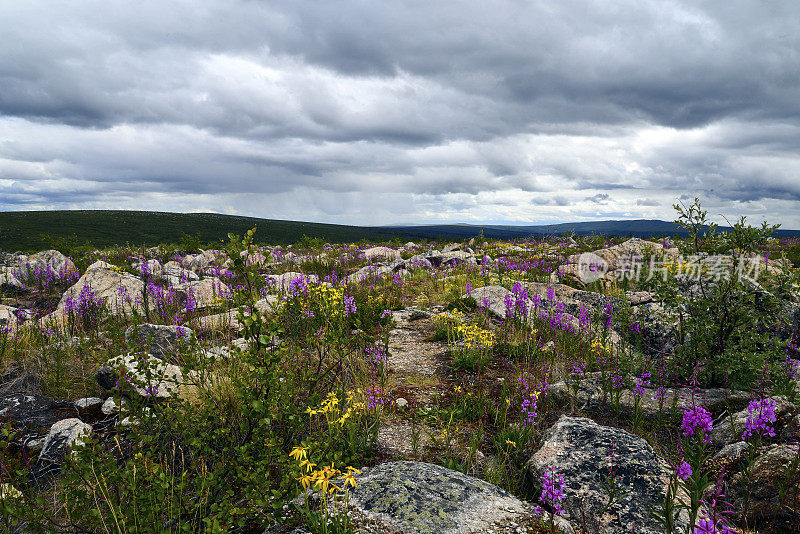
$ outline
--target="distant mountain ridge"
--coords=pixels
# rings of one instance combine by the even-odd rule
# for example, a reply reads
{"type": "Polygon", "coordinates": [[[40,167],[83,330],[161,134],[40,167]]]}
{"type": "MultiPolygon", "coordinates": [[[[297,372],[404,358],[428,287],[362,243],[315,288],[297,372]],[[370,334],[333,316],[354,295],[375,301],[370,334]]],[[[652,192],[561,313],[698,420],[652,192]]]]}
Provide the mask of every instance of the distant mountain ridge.
{"type": "MultiPolygon", "coordinates": [[[[530,236],[538,237],[571,233],[582,235],[598,234],[637,237],[670,236],[684,236],[688,233],[675,223],[661,220],[637,219],[633,220],[617,220],[562,223],[547,225],[478,225],[465,224],[404,226],[392,226],[387,228],[407,232],[413,231],[422,232],[430,236],[454,238],[473,237],[483,229],[484,236],[488,238],[509,239],[530,236]]],[[[800,230],[779,230],[773,234],[777,237],[800,237],[800,230]]],[[[719,231],[729,231],[730,227],[721,227],[719,231]]]]}

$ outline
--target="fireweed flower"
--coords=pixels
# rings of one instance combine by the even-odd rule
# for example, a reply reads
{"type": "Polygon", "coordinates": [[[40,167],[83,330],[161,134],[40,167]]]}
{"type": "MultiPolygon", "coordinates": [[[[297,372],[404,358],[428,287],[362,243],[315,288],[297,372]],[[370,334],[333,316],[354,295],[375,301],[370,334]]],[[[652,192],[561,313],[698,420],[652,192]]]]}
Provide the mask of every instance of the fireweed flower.
{"type": "Polygon", "coordinates": [[[560,514],[564,513],[561,503],[565,496],[564,490],[565,483],[562,475],[556,471],[556,468],[552,467],[545,472],[542,477],[542,493],[540,498],[540,502],[551,505],[556,514],[560,514]]]}
{"type": "Polygon", "coordinates": [[[688,479],[693,473],[690,464],[683,459],[680,464],[676,469],[676,473],[679,478],[684,481],[688,479]]]}
{"type": "Polygon", "coordinates": [[[754,434],[771,436],[775,437],[775,429],[769,424],[776,422],[775,408],[777,407],[776,400],[769,398],[751,400],[748,407],[748,415],[745,422],[745,429],[741,438],[745,440],[754,434]]]}
{"type": "Polygon", "coordinates": [[[685,436],[690,437],[694,436],[697,432],[702,432],[704,444],[711,441],[708,435],[711,431],[713,427],[713,422],[711,414],[702,406],[696,406],[692,408],[685,410],[684,413],[681,427],[685,436]]]}
{"type": "Polygon", "coordinates": [[[346,317],[356,313],[356,305],[355,300],[353,296],[344,296],[344,313],[346,317]]]}

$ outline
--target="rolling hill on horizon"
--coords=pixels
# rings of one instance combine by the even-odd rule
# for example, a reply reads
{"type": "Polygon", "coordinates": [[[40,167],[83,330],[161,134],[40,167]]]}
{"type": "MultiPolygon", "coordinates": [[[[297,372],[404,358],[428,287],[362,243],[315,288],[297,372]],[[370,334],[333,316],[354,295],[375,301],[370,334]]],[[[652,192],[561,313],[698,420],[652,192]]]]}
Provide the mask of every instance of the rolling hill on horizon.
{"type": "MultiPolygon", "coordinates": [[[[358,226],[296,221],[290,221],[211,213],[182,213],[112,210],[61,210],[57,211],[28,211],[0,212],[0,249],[7,252],[40,250],[53,247],[87,245],[102,247],[125,244],[153,246],[162,243],[178,243],[189,240],[206,244],[227,240],[227,233],[242,234],[254,226],[258,227],[256,238],[259,243],[291,244],[306,236],[332,242],[374,241],[396,239],[467,239],[478,235],[482,229],[486,238],[508,239],[564,234],[602,234],[641,237],[676,235],[683,233],[675,223],[661,220],[618,220],[564,223],[548,225],[484,225],[462,224],[386,226],[358,226]]],[[[776,237],[800,236],[800,230],[777,230],[776,237]]]]}

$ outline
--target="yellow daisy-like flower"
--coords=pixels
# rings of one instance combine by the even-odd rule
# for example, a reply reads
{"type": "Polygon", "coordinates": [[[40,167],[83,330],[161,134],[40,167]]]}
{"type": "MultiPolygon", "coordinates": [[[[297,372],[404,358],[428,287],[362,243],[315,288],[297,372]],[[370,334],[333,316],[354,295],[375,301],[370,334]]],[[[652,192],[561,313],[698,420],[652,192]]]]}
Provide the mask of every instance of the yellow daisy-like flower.
{"type": "Polygon", "coordinates": [[[304,489],[306,489],[310,488],[311,484],[313,481],[312,477],[306,474],[304,474],[299,477],[295,478],[301,485],[304,489]]]}
{"type": "Polygon", "coordinates": [[[297,461],[303,460],[307,458],[307,451],[308,449],[302,446],[295,446],[290,453],[290,457],[297,461]]]}
{"type": "Polygon", "coordinates": [[[506,442],[506,444],[513,446],[511,447],[515,447],[518,445],[515,442],[507,439],[506,442]]]}

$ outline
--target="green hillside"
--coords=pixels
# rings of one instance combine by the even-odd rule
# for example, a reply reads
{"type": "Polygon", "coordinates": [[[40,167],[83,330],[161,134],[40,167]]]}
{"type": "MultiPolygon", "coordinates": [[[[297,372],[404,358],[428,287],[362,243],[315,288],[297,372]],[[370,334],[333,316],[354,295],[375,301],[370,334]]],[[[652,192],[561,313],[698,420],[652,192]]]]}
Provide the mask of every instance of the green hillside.
{"type": "Polygon", "coordinates": [[[332,242],[349,242],[363,240],[380,240],[413,235],[413,232],[388,229],[266,219],[206,213],[193,213],[187,214],[159,212],[99,210],[95,211],[48,211],[0,212],[0,251],[29,251],[52,247],[61,248],[85,244],[100,247],[124,244],[153,246],[162,243],[178,243],[190,236],[195,241],[210,243],[226,238],[229,231],[240,235],[254,226],[258,227],[256,236],[259,242],[286,244],[296,242],[304,235],[332,242]]]}

